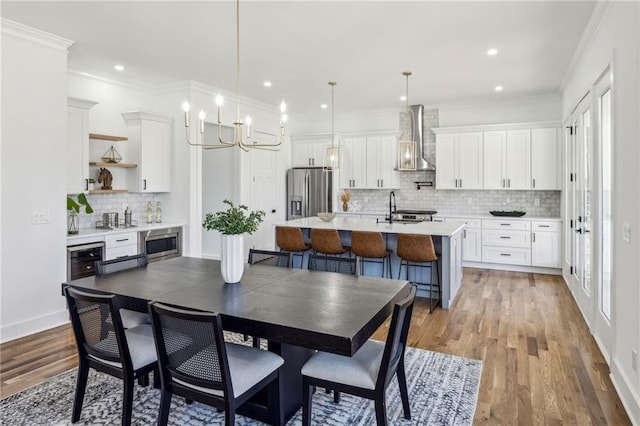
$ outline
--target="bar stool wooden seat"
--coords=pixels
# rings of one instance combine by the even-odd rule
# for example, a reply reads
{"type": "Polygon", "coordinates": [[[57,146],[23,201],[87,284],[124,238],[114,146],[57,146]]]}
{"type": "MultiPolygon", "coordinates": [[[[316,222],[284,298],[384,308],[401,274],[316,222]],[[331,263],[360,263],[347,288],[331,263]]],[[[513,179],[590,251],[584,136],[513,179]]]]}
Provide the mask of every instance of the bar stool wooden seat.
{"type": "Polygon", "coordinates": [[[311,244],[314,252],[329,255],[342,255],[350,252],[350,246],[343,246],[338,231],[335,229],[319,229],[313,228],[311,231],[311,244]]]}
{"type": "Polygon", "coordinates": [[[385,242],[380,232],[359,231],[352,231],[351,236],[351,252],[356,255],[357,263],[357,273],[362,275],[363,265],[360,263],[373,262],[382,264],[382,272],[381,276],[385,277],[385,263],[389,264],[386,270],[388,278],[392,278],[391,261],[391,255],[393,251],[386,248],[385,242]]]}
{"type": "Polygon", "coordinates": [[[300,268],[302,268],[304,263],[304,255],[311,247],[311,245],[306,243],[300,228],[290,227],[286,227],[276,226],[276,243],[280,250],[289,253],[289,265],[294,268],[293,256],[300,256],[301,260],[300,264],[300,268]]]}
{"type": "MultiPolygon", "coordinates": [[[[435,250],[431,235],[407,234],[398,234],[396,251],[398,256],[401,259],[398,276],[399,280],[404,263],[406,270],[405,279],[409,280],[409,267],[430,267],[429,297],[430,301],[430,312],[433,312],[433,293],[434,287],[437,287],[438,293],[438,301],[435,306],[441,301],[442,297],[441,288],[439,280],[438,261],[438,257],[435,250]],[[433,277],[433,265],[435,265],[435,284],[433,277]]],[[[419,283],[415,283],[424,285],[428,283],[419,283]]]]}

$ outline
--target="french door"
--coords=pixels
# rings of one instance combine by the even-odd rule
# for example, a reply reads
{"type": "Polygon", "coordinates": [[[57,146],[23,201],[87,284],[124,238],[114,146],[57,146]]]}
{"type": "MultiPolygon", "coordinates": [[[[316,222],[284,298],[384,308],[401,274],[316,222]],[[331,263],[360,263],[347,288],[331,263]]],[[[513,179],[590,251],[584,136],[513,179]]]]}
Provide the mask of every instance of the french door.
{"type": "Polygon", "coordinates": [[[580,102],[572,114],[571,125],[570,153],[572,157],[572,168],[570,180],[571,201],[569,223],[570,227],[573,231],[571,239],[572,249],[572,259],[570,271],[570,287],[587,323],[591,325],[593,314],[592,264],[591,259],[592,237],[591,227],[592,207],[592,173],[591,164],[593,156],[592,131],[592,110],[591,106],[592,98],[590,92],[580,102]]]}
{"type": "Polygon", "coordinates": [[[581,100],[571,115],[568,127],[565,164],[568,170],[567,192],[565,196],[568,226],[565,241],[566,247],[565,254],[569,264],[569,286],[580,309],[605,358],[609,360],[613,340],[612,323],[614,312],[611,298],[614,279],[612,264],[613,254],[612,196],[614,187],[612,176],[613,124],[611,73],[608,69],[598,80],[591,91],[581,100]]]}

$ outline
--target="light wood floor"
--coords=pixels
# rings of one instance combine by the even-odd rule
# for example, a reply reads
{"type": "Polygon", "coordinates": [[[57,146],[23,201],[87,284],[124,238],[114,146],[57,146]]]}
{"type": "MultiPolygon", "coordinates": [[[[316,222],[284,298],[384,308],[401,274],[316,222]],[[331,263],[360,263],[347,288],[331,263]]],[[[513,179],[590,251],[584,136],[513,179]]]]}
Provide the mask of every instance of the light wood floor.
{"type": "MultiPolygon", "coordinates": [[[[408,345],[417,347],[482,360],[484,364],[474,424],[503,425],[573,424],[578,425],[631,425],[609,378],[609,369],[587,328],[568,290],[560,277],[546,275],[472,269],[465,269],[463,286],[451,310],[438,309],[431,315],[428,310],[428,300],[419,299],[415,305],[408,345]]],[[[77,365],[74,340],[70,326],[65,326],[0,345],[0,394],[3,398],[58,374],[77,365]]],[[[386,332],[384,325],[373,337],[384,339],[386,332]]]]}

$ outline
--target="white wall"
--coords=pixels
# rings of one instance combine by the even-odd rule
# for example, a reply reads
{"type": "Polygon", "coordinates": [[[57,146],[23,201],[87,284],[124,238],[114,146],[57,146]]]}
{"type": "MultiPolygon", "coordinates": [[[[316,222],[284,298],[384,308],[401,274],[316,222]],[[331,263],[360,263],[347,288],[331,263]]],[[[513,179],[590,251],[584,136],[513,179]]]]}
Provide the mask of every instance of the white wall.
{"type": "Polygon", "coordinates": [[[636,2],[610,2],[600,25],[579,59],[562,92],[562,105],[563,117],[568,117],[572,109],[611,62],[615,48],[613,107],[613,150],[614,193],[613,198],[614,232],[614,277],[612,298],[614,321],[614,346],[612,351],[611,370],[612,379],[634,423],[640,425],[640,373],[633,370],[631,363],[631,348],[640,349],[640,317],[638,307],[640,299],[640,271],[638,266],[640,257],[639,233],[640,225],[640,175],[638,171],[640,160],[639,99],[640,87],[640,4],[636,2]],[[629,223],[631,228],[631,240],[628,244],[622,240],[622,223],[629,223]]]}
{"type": "Polygon", "coordinates": [[[1,148],[2,200],[2,219],[0,226],[2,235],[1,308],[1,342],[62,324],[68,320],[60,284],[66,280],[66,186],[67,56],[67,48],[72,42],[2,20],[2,27],[2,144],[1,148]],[[47,224],[32,224],[31,217],[33,211],[48,212],[51,221],[47,224]]]}

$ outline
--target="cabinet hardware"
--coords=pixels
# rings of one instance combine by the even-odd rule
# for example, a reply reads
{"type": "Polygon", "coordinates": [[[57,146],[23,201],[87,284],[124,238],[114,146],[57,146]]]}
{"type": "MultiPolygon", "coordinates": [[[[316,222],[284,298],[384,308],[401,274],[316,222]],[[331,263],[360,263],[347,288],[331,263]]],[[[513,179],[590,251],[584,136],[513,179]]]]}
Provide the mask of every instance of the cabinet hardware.
{"type": "Polygon", "coordinates": [[[582,234],[582,230],[581,228],[577,228],[575,231],[576,233],[581,234],[582,234]]]}
{"type": "Polygon", "coordinates": [[[509,223],[500,223],[501,226],[511,226],[511,224],[509,223]]]}
{"type": "Polygon", "coordinates": [[[147,180],[145,179],[143,179],[143,190],[146,190],[147,188],[147,180]]]}
{"type": "Polygon", "coordinates": [[[510,179],[507,179],[507,187],[510,188],[510,179]]]}
{"type": "Polygon", "coordinates": [[[271,212],[272,213],[276,213],[276,209],[272,209],[271,212]]]}
{"type": "Polygon", "coordinates": [[[86,190],[90,189],[88,187],[89,180],[87,179],[85,179],[85,190],[86,190]]]}
{"type": "Polygon", "coordinates": [[[463,179],[459,179],[460,184],[459,187],[462,188],[463,187],[462,180],[463,179]]]}
{"type": "Polygon", "coordinates": [[[509,257],[511,256],[511,254],[505,253],[501,253],[500,256],[504,256],[509,257]]]}
{"type": "Polygon", "coordinates": [[[505,179],[502,179],[502,186],[504,189],[505,185],[505,179]]]}
{"type": "Polygon", "coordinates": [[[381,187],[384,187],[384,181],[385,180],[381,179],[381,187]]]}
{"type": "Polygon", "coordinates": [[[535,183],[535,179],[533,179],[532,182],[532,187],[535,188],[536,184],[535,183]]]}
{"type": "Polygon", "coordinates": [[[467,239],[465,238],[467,238],[466,230],[467,229],[463,230],[463,238],[467,239]]]}
{"type": "Polygon", "coordinates": [[[125,239],[117,239],[116,242],[122,242],[130,240],[127,238],[123,238],[125,239]]]}
{"type": "Polygon", "coordinates": [[[551,226],[547,225],[537,225],[541,228],[548,228],[551,226]]]}
{"type": "Polygon", "coordinates": [[[532,233],[532,242],[536,242],[535,235],[535,233],[532,233]]]}
{"type": "Polygon", "coordinates": [[[511,237],[509,236],[500,236],[501,239],[511,239],[511,237]]]}

